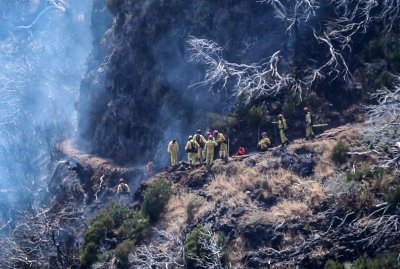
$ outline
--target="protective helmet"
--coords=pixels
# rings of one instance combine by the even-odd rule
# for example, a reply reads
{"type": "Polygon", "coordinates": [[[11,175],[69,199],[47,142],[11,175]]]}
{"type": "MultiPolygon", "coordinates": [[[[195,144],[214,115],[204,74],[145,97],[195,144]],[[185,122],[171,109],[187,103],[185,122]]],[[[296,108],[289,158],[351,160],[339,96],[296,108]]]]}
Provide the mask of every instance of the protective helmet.
{"type": "Polygon", "coordinates": [[[120,183],[123,183],[124,181],[123,177],[122,179],[121,177],[119,180],[120,183]]]}
{"type": "Polygon", "coordinates": [[[207,137],[211,135],[211,132],[207,131],[206,133],[207,137]]]}
{"type": "Polygon", "coordinates": [[[200,130],[199,128],[196,133],[199,134],[203,133],[202,132],[201,128],[200,130]]]}
{"type": "Polygon", "coordinates": [[[262,132],[261,136],[262,135],[263,136],[267,136],[267,133],[266,132],[262,132]]]}
{"type": "Polygon", "coordinates": [[[211,139],[214,137],[210,134],[209,136],[208,134],[208,138],[211,139]]]}
{"type": "Polygon", "coordinates": [[[304,107],[304,112],[308,112],[309,110],[309,108],[308,107],[304,107]]]}
{"type": "Polygon", "coordinates": [[[213,134],[216,135],[219,133],[218,130],[214,130],[213,134]]]}
{"type": "Polygon", "coordinates": [[[194,139],[192,138],[194,137],[190,135],[188,138],[188,140],[194,139]]]}
{"type": "Polygon", "coordinates": [[[276,117],[280,119],[283,118],[283,114],[280,114],[276,117]]]}

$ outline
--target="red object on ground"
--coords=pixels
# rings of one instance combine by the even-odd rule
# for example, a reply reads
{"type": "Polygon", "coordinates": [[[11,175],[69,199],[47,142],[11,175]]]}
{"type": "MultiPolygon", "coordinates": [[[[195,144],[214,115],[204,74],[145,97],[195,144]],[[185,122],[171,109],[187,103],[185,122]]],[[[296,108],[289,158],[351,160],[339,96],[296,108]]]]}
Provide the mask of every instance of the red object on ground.
{"type": "Polygon", "coordinates": [[[237,151],[236,154],[237,155],[239,156],[244,155],[247,153],[247,149],[241,146],[240,146],[237,151]]]}

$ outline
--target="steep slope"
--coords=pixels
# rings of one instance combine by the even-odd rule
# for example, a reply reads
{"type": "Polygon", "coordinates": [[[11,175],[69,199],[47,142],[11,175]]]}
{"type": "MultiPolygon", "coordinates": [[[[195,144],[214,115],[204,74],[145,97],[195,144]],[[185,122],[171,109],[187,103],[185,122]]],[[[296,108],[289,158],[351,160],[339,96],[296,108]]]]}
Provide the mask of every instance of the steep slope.
{"type": "MultiPolygon", "coordinates": [[[[218,159],[209,174],[204,167],[192,169],[184,165],[156,175],[156,177],[164,177],[173,182],[175,194],[170,200],[157,228],[179,238],[190,233],[195,227],[206,226],[216,233],[222,233],[226,239],[225,262],[231,268],[299,268],[322,268],[329,257],[342,261],[351,261],[366,252],[372,255],[381,254],[395,246],[400,234],[396,226],[400,218],[389,211],[381,193],[384,184],[388,189],[393,183],[393,176],[387,175],[383,178],[370,174],[359,180],[352,179],[345,173],[353,168],[357,174],[374,160],[368,157],[353,157],[349,163],[337,166],[331,159],[331,152],[337,141],[345,141],[355,150],[360,134],[361,125],[346,125],[323,133],[311,142],[296,140],[287,149],[275,148],[265,153],[255,153],[245,156],[231,158],[227,165],[218,159]]],[[[180,250],[170,246],[164,250],[172,253],[180,250]]]]}

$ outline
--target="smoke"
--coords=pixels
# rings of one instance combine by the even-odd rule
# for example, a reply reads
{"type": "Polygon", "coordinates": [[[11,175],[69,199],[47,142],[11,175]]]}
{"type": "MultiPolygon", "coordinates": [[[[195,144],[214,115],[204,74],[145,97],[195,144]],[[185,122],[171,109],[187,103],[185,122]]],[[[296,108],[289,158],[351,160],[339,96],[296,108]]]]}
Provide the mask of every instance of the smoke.
{"type": "Polygon", "coordinates": [[[37,192],[46,188],[46,176],[51,168],[51,164],[53,160],[54,145],[74,133],[77,123],[77,117],[74,106],[77,98],[81,77],[85,70],[85,62],[91,49],[90,21],[92,1],[68,0],[29,1],[9,0],[0,3],[0,149],[0,181],[2,213],[0,217],[0,225],[8,219],[7,210],[12,207],[30,208],[34,206],[37,192]]]}

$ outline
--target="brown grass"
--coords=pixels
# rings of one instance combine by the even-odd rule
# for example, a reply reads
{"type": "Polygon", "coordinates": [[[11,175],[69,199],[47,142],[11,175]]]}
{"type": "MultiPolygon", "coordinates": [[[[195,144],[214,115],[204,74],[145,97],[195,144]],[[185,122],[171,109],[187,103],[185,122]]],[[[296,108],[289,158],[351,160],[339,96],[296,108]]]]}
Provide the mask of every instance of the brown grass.
{"type": "Polygon", "coordinates": [[[213,204],[207,203],[203,198],[191,193],[179,195],[172,196],[167,205],[165,209],[165,213],[163,217],[165,226],[167,227],[167,232],[170,232],[172,234],[179,234],[182,228],[186,226],[188,217],[187,214],[187,208],[190,203],[194,203],[199,205],[199,206],[194,215],[194,220],[199,215],[205,211],[209,211],[214,208],[213,204]]]}
{"type": "Polygon", "coordinates": [[[307,217],[310,211],[308,207],[304,202],[296,201],[290,201],[286,200],[279,203],[271,208],[267,212],[259,210],[247,213],[245,217],[243,217],[243,224],[246,225],[250,223],[261,223],[277,225],[281,224],[283,222],[290,221],[296,219],[303,219],[307,217]]]}
{"type": "Polygon", "coordinates": [[[309,209],[307,205],[303,202],[297,201],[282,201],[275,206],[270,209],[265,215],[265,219],[270,223],[277,225],[283,222],[284,221],[288,221],[296,219],[300,219],[304,218],[308,215],[309,211],[309,209]]]}

